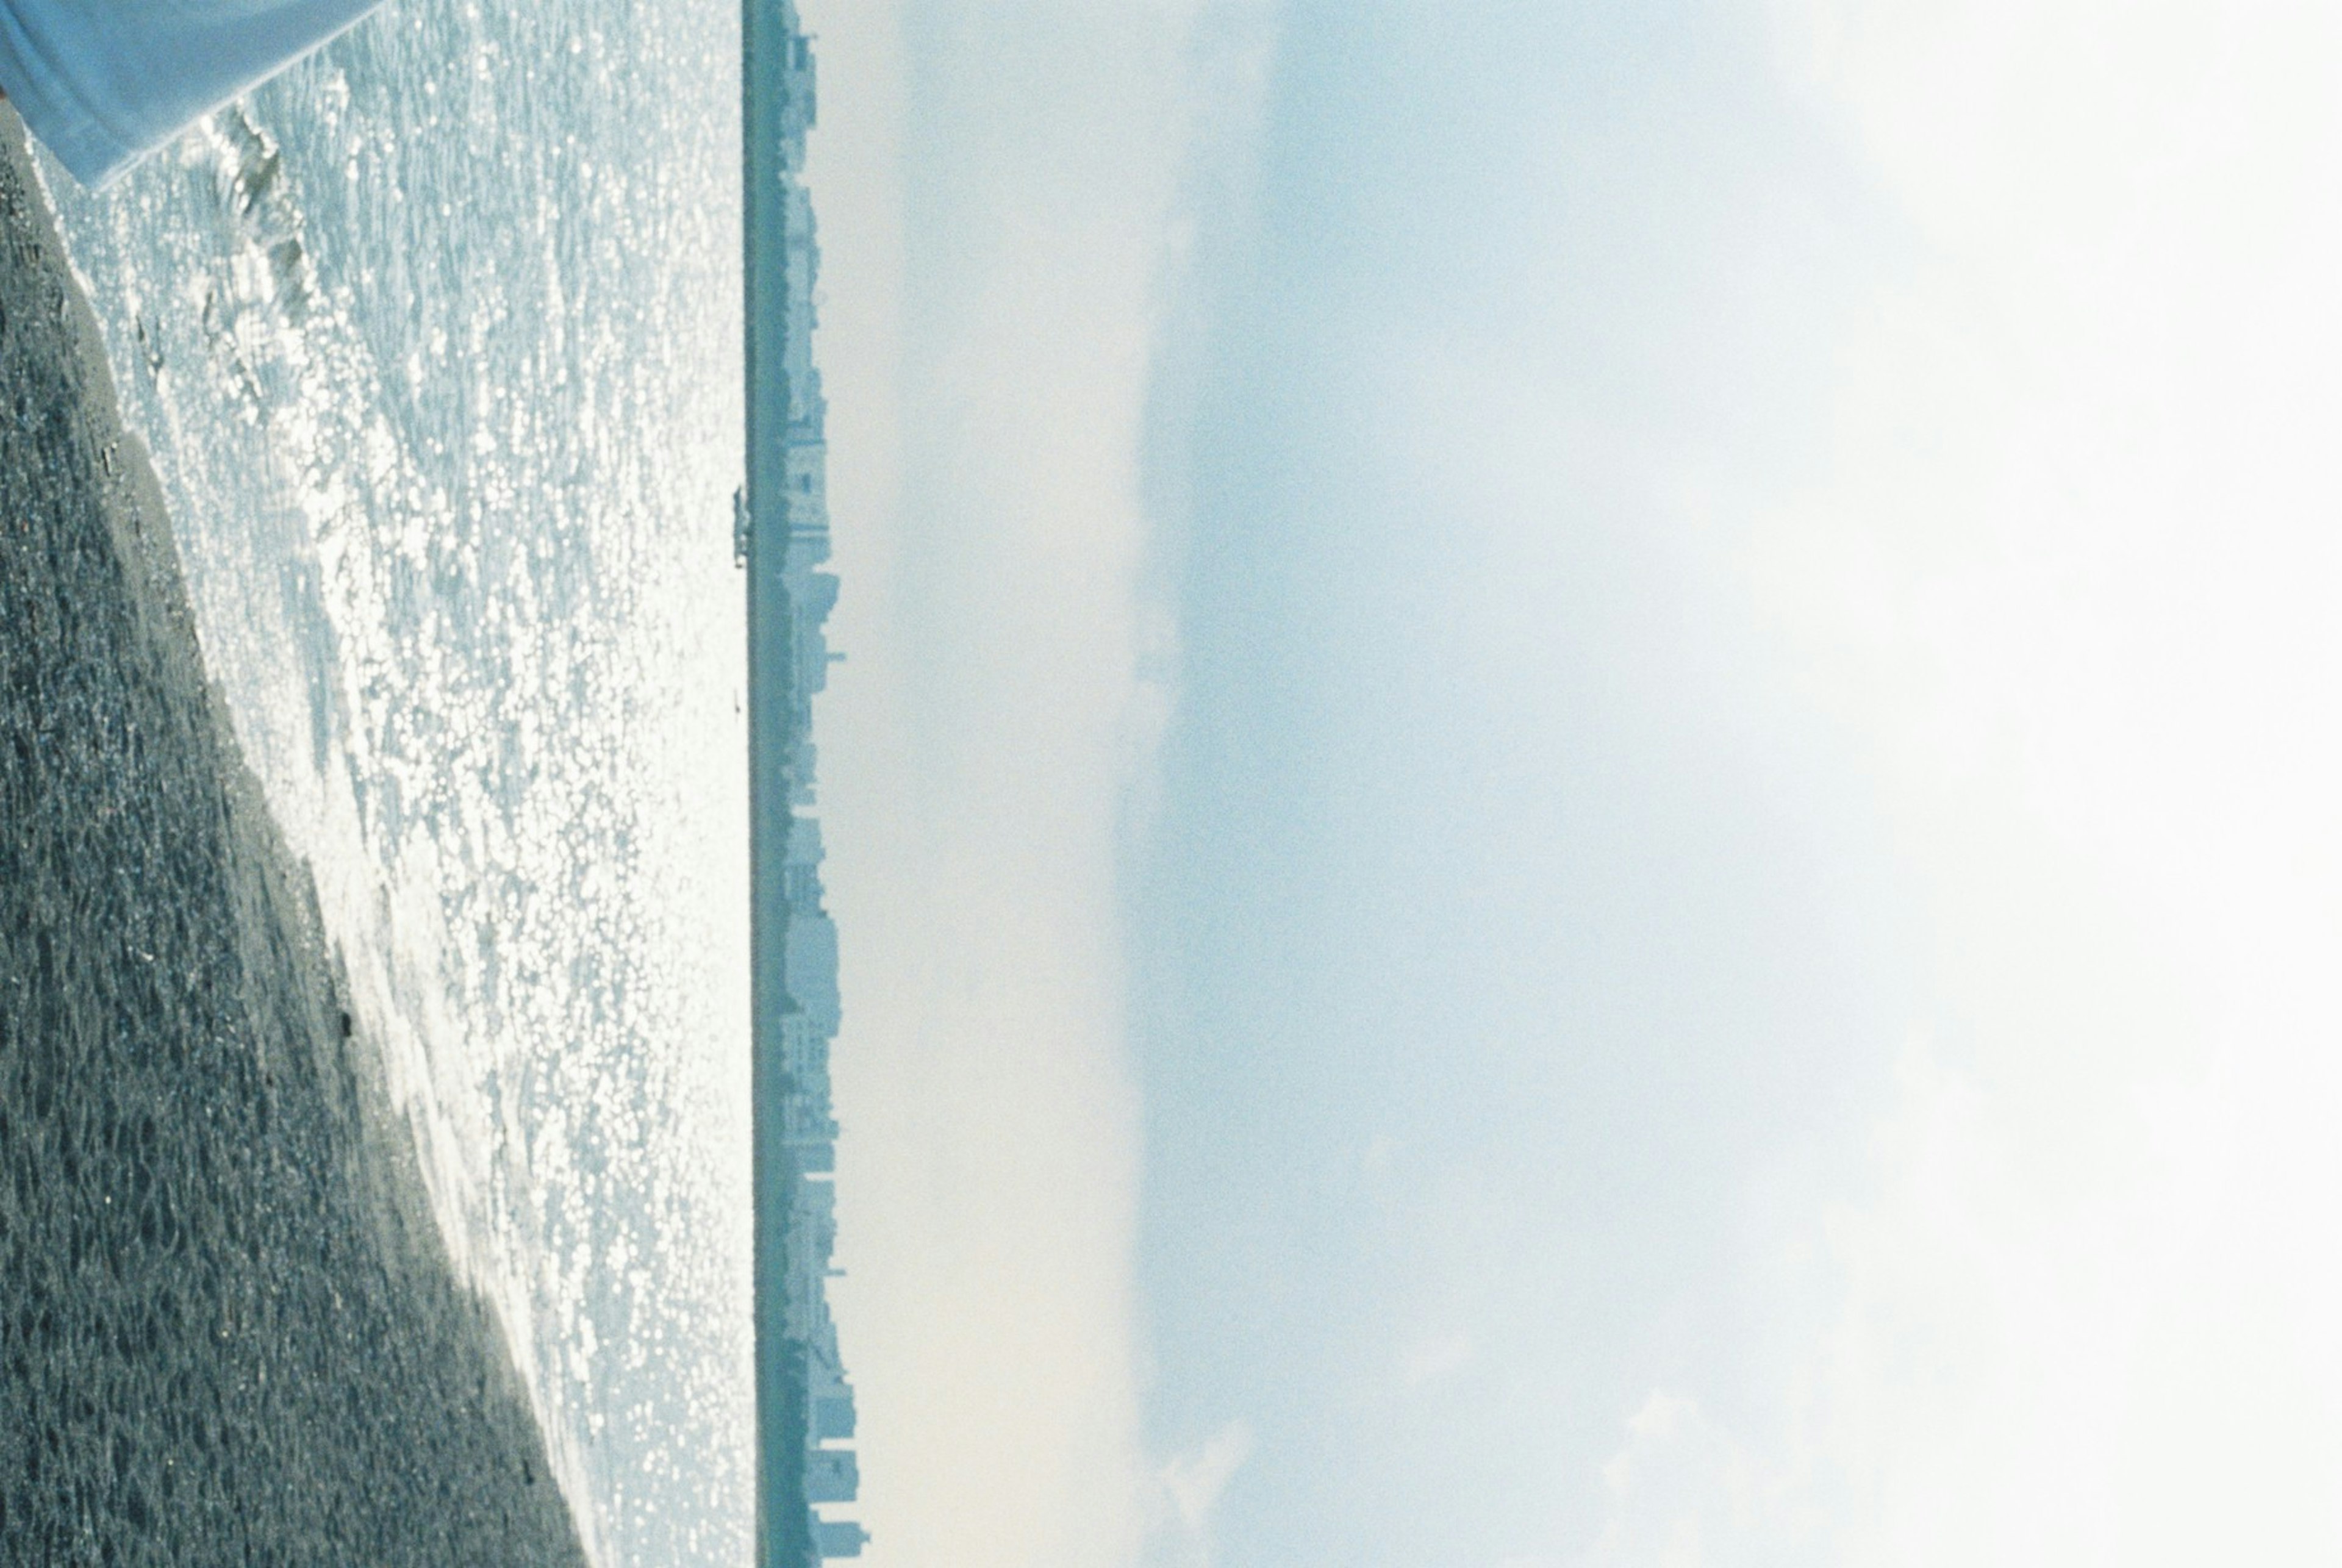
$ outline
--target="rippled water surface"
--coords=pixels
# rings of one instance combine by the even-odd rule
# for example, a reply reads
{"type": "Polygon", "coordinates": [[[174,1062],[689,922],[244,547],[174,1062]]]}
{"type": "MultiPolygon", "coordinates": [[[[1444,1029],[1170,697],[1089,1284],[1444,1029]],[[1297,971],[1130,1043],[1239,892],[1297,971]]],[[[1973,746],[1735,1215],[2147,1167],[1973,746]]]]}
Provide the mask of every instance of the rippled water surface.
{"type": "Polygon", "coordinates": [[[726,4],[494,5],[399,0],[327,51],[95,198],[52,178],[68,241],[106,331],[127,416],[149,439],[166,493],[207,662],[293,849],[310,859],[363,1023],[390,1051],[387,1069],[458,1262],[502,1311],[588,1543],[609,1564],[746,1560],[751,1541],[745,820],[739,582],[729,559],[730,495],[739,475],[737,9],[726,4]]]}

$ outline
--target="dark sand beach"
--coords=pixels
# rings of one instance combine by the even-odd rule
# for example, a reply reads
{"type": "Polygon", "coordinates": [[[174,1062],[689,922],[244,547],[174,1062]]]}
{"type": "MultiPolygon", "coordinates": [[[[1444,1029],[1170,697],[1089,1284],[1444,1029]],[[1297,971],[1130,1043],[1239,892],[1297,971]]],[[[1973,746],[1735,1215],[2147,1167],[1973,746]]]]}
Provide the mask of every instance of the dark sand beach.
{"type": "Polygon", "coordinates": [[[288,858],[205,675],[158,494],[138,444],[122,431],[94,329],[30,173],[20,124],[0,107],[0,1563],[572,1563],[585,1560],[507,1350],[488,1312],[453,1275],[365,1034],[345,1014],[305,870],[288,858]]]}

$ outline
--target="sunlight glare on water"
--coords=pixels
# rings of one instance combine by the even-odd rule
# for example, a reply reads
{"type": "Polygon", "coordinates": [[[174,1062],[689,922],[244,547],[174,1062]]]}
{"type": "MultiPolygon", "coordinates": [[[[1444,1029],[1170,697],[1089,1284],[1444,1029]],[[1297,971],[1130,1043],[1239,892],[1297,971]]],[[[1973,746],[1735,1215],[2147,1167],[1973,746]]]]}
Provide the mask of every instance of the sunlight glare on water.
{"type": "Polygon", "coordinates": [[[498,1306],[589,1548],[606,1563],[746,1560],[753,1524],[747,1217],[746,826],[740,586],[730,559],[730,498],[741,464],[736,10],[596,0],[560,8],[401,3],[95,197],[51,176],[69,244],[105,328],[127,414],[155,451],[209,668],[292,844],[312,863],[365,1032],[381,1041],[457,1263],[498,1306]]]}

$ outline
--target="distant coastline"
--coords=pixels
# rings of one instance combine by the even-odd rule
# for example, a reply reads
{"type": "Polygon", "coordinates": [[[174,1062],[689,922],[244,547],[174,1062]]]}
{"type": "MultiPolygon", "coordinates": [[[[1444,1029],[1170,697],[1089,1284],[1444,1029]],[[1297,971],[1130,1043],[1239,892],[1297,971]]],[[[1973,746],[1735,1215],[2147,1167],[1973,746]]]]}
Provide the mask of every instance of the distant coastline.
{"type": "Polygon", "coordinates": [[[288,856],[205,674],[158,493],[138,442],[123,429],[92,316],[69,272],[15,115],[0,108],[0,1561],[475,1563],[581,1565],[586,1559],[500,1326],[450,1269],[402,1125],[389,1113],[367,1040],[355,1032],[305,870],[288,856]]]}
{"type": "Polygon", "coordinates": [[[746,477],[736,508],[736,555],[746,576],[751,876],[756,1321],[758,1398],[758,1542],[763,1568],[797,1568],[859,1555],[869,1536],[858,1521],[819,1511],[856,1503],[860,1486],[855,1396],[826,1297],[837,1223],[829,1051],[841,1025],[837,929],[824,905],[822,824],[808,813],[817,801],[813,704],[836,661],[825,628],[840,587],[832,572],[826,485],[826,403],[813,352],[820,256],[813,204],[801,175],[816,106],[815,52],[791,0],[744,0],[743,110],[746,477]]]}

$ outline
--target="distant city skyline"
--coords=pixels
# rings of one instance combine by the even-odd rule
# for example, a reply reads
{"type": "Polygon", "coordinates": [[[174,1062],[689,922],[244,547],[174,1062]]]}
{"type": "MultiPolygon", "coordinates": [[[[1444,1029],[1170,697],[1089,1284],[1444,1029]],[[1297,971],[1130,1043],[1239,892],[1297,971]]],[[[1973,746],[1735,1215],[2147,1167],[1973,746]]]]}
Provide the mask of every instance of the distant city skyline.
{"type": "Polygon", "coordinates": [[[749,669],[756,1175],[760,1560],[769,1568],[808,1568],[823,1558],[858,1555],[867,1537],[858,1525],[816,1510],[856,1503],[860,1486],[855,1399],[827,1297],[838,1231],[831,1054],[844,1017],[838,975],[839,930],[824,904],[824,834],[812,811],[818,798],[815,702],[836,661],[826,642],[826,621],[840,594],[837,574],[823,569],[832,552],[826,478],[826,403],[816,358],[820,255],[813,198],[801,181],[807,132],[816,120],[817,62],[790,0],[746,0],[745,126],[748,190],[745,232],[747,472],[735,507],[735,554],[746,576],[749,669]]]}

